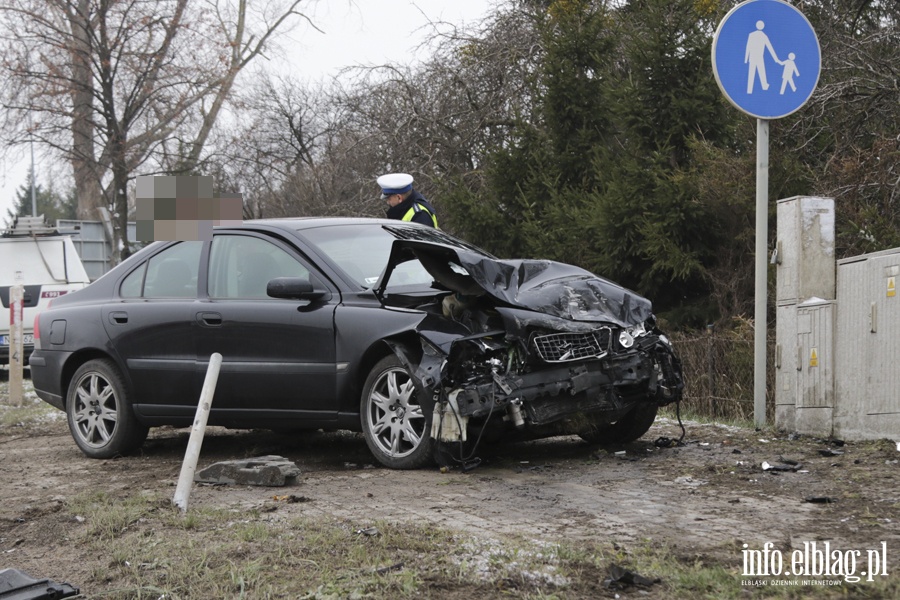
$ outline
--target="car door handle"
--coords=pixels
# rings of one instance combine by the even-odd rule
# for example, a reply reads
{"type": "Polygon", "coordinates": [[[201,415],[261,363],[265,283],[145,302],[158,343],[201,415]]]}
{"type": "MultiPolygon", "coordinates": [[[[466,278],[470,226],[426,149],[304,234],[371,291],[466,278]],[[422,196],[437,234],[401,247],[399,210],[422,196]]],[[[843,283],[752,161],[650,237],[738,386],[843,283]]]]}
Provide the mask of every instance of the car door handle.
{"type": "Polygon", "coordinates": [[[222,318],[221,314],[212,312],[203,312],[197,314],[200,323],[209,326],[220,326],[222,323],[222,318]]]}
{"type": "Polygon", "coordinates": [[[126,324],[128,321],[128,316],[126,312],[111,312],[109,315],[109,319],[112,324],[126,324]]]}

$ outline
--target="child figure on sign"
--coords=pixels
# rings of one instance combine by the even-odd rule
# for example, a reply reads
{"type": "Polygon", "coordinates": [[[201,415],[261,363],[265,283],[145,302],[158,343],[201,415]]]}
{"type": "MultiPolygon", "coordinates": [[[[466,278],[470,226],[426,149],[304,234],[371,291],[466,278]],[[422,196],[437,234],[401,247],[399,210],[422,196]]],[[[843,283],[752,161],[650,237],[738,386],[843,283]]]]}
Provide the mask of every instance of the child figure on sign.
{"type": "Polygon", "coordinates": [[[794,75],[799,76],[799,72],[797,68],[794,60],[797,56],[792,52],[788,54],[788,59],[780,63],[784,68],[782,76],[782,83],[780,93],[782,95],[784,94],[786,86],[790,85],[792,91],[796,91],[796,86],[793,80],[794,75]]]}

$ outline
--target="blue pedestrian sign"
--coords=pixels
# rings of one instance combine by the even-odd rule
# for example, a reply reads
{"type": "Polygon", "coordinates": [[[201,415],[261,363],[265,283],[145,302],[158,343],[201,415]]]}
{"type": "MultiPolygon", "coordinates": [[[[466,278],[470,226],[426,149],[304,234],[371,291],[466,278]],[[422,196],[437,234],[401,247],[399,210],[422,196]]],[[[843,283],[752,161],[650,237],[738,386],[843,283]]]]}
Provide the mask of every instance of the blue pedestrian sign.
{"type": "Polygon", "coordinates": [[[810,23],[799,10],[780,0],[751,0],[734,7],[720,23],[712,42],[712,64],[717,83],[728,100],[740,110],[759,119],[776,119],[790,115],[806,103],[816,87],[821,69],[821,52],[817,37],[810,23]]]}

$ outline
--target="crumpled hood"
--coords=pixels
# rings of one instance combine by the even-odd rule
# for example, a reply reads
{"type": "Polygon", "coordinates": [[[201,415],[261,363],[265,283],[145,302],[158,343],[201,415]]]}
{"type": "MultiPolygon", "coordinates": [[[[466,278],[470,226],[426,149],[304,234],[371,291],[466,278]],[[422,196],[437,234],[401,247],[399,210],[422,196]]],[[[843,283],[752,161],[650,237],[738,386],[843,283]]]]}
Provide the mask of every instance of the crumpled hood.
{"type": "Polygon", "coordinates": [[[501,260],[447,245],[413,240],[396,240],[387,267],[375,288],[382,293],[395,265],[416,257],[435,279],[450,290],[466,295],[488,295],[506,304],[575,321],[604,321],[626,326],[642,323],[652,316],[652,305],[649,300],[608,280],[573,265],[551,261],[523,259],[501,260]],[[453,268],[454,264],[463,267],[465,274],[453,268]]]}

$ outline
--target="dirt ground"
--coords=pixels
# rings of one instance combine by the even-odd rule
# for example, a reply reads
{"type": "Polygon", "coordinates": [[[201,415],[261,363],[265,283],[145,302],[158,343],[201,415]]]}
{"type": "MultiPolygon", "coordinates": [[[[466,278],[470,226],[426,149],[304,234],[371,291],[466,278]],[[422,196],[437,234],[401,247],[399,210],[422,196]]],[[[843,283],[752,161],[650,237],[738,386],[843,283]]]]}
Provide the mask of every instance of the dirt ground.
{"type": "MultiPolygon", "coordinates": [[[[469,472],[437,470],[391,471],[376,466],[361,435],[346,433],[314,433],[290,437],[263,431],[239,432],[212,428],[203,444],[200,468],[221,460],[277,454],[295,462],[303,472],[296,486],[285,488],[194,485],[189,505],[264,510],[273,503],[273,494],[296,494],[306,501],[277,506],[280,515],[329,516],[364,525],[376,521],[429,523],[480,537],[522,536],[541,541],[606,538],[625,545],[647,541],[671,546],[684,553],[730,555],[735,569],[741,570],[741,548],[761,549],[767,541],[784,550],[803,548],[804,542],[827,542],[843,551],[887,548],[890,577],[897,568],[900,551],[900,453],[894,440],[853,443],[688,421],[683,447],[658,448],[653,441],[662,436],[677,438],[681,431],[673,420],[661,419],[640,441],[619,447],[600,448],[572,437],[480,448],[481,466],[469,472]],[[764,470],[764,464],[795,471],[764,470]]],[[[66,541],[79,525],[64,509],[66,499],[85,492],[101,490],[121,499],[150,489],[174,494],[189,429],[154,428],[140,455],[111,460],[91,460],[79,453],[62,418],[33,427],[6,426],[0,432],[0,569],[10,567],[38,576],[76,583],[102,558],[87,556],[66,541]]]]}

